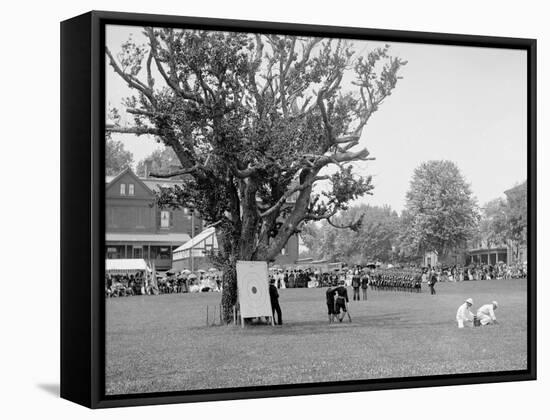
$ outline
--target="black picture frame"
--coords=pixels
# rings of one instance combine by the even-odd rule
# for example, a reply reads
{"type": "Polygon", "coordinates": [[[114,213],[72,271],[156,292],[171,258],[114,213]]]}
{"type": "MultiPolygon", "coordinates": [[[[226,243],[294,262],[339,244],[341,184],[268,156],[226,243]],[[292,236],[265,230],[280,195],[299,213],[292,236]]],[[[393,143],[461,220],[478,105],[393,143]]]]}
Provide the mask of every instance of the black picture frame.
{"type": "Polygon", "coordinates": [[[91,408],[97,408],[283,396],[392,389],[532,380],[536,379],[536,40],[496,37],[310,25],[110,12],[92,11],[61,23],[61,281],[61,397],[91,408]],[[527,370],[372,380],[228,389],[106,396],[104,388],[105,301],[103,294],[104,252],[104,139],[105,121],[105,24],[147,25],[303,35],[403,42],[494,48],[519,49],[527,52],[527,86],[528,232],[528,261],[529,281],[527,287],[528,319],[527,370]]]}

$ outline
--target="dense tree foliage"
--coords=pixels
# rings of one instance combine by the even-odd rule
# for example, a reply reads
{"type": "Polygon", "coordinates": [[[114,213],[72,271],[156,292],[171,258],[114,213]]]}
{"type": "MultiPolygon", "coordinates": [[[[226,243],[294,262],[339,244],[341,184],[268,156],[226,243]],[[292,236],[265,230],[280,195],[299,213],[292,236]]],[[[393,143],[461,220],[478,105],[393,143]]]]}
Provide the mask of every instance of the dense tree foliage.
{"type": "Polygon", "coordinates": [[[387,262],[394,259],[394,249],[398,243],[399,223],[399,215],[388,206],[381,207],[365,205],[356,205],[334,218],[334,223],[346,225],[362,216],[362,222],[356,231],[348,229],[344,230],[334,227],[327,221],[321,222],[319,226],[307,225],[302,231],[302,239],[315,258],[346,262],[350,264],[363,264],[375,261],[382,261],[387,262]]]}
{"type": "Polygon", "coordinates": [[[136,166],[136,173],[141,176],[145,175],[146,167],[145,161],[150,160],[151,162],[151,168],[152,172],[159,172],[164,173],[169,172],[172,168],[180,166],[179,160],[174,152],[171,148],[164,147],[164,148],[154,150],[148,157],[139,161],[136,166]]]}
{"type": "MultiPolygon", "coordinates": [[[[274,260],[291,236],[309,221],[329,220],[339,212],[348,208],[348,202],[372,191],[371,176],[357,176],[352,169],[351,162],[371,159],[368,149],[358,147],[364,127],[395,87],[404,61],[389,54],[389,47],[376,48],[358,57],[350,41],[289,36],[150,28],[144,28],[147,45],[138,45],[131,40],[123,44],[119,54],[106,50],[108,64],[136,93],[125,102],[127,112],[135,116],[132,127],[112,125],[109,130],[118,132],[153,135],[176,154],[180,165],[179,170],[154,174],[162,178],[190,174],[179,186],[162,191],[158,198],[159,205],[195,207],[204,219],[218,228],[221,251],[215,261],[224,270],[222,302],[226,319],[236,298],[235,264],[237,260],[274,260]],[[342,82],[346,73],[354,81],[346,88],[342,82]],[[316,185],[320,180],[329,183],[320,192],[316,185]]],[[[348,227],[358,227],[354,220],[348,227]]]]}
{"type": "Polygon", "coordinates": [[[480,238],[488,242],[488,246],[502,244],[510,244],[515,248],[516,258],[520,246],[525,245],[527,241],[527,183],[523,183],[507,191],[506,199],[499,198],[491,201],[486,204],[483,209],[480,225],[480,238]]]}
{"type": "Polygon", "coordinates": [[[116,175],[125,169],[132,166],[133,162],[133,154],[125,149],[123,144],[121,141],[113,140],[109,135],[106,136],[105,153],[106,158],[105,167],[106,175],[116,175]]]}
{"type": "Polygon", "coordinates": [[[410,255],[420,255],[427,251],[435,251],[441,255],[445,255],[454,248],[465,247],[467,241],[472,238],[479,221],[479,212],[476,202],[468,185],[457,166],[452,161],[426,161],[415,169],[406,198],[406,208],[402,215],[403,231],[400,242],[407,248],[406,252],[410,255]]]}
{"type": "Polygon", "coordinates": [[[485,242],[489,247],[504,244],[508,241],[505,234],[506,228],[506,218],[505,209],[507,205],[506,200],[501,198],[497,198],[485,204],[482,209],[478,233],[475,239],[485,242]]]}

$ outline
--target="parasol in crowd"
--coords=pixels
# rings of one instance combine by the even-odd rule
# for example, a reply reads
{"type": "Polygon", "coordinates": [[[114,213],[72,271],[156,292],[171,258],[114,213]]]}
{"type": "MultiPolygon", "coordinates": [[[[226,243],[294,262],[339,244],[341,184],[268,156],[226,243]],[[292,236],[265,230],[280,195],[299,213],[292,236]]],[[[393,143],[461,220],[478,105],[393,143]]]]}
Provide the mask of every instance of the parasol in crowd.
{"type": "Polygon", "coordinates": [[[191,271],[187,269],[185,269],[181,271],[181,274],[187,275],[191,273],[191,271]]]}
{"type": "Polygon", "coordinates": [[[200,270],[197,270],[197,272],[202,274],[206,273],[206,271],[202,269],[198,269],[200,270]]]}
{"type": "Polygon", "coordinates": [[[197,275],[193,273],[192,273],[188,275],[188,279],[197,279],[197,275]]]}
{"type": "Polygon", "coordinates": [[[216,272],[219,271],[215,268],[211,268],[207,271],[212,272],[216,272]]]}

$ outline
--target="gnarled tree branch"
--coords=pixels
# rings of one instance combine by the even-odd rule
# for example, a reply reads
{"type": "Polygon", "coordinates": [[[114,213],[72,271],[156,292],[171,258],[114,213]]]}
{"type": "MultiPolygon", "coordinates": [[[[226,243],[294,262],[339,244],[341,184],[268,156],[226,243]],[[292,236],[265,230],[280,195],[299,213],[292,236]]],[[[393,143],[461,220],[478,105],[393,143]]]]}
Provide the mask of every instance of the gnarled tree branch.
{"type": "Polygon", "coordinates": [[[160,134],[159,130],[155,128],[147,127],[124,127],[113,125],[106,125],[105,129],[108,132],[114,133],[129,134],[134,134],[138,136],[145,135],[153,135],[155,136],[160,134]]]}
{"type": "Polygon", "coordinates": [[[149,176],[157,178],[172,178],[174,177],[192,173],[198,170],[201,167],[198,165],[194,165],[193,167],[187,168],[183,168],[178,170],[165,173],[152,172],[148,174],[149,176]]]}

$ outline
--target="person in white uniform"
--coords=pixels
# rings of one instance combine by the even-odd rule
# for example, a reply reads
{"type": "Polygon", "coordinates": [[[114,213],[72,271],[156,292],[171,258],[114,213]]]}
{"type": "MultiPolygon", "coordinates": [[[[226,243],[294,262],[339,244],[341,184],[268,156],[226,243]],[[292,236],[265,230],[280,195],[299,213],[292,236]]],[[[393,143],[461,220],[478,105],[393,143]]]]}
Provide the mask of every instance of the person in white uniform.
{"type": "Polygon", "coordinates": [[[458,324],[458,328],[464,328],[465,325],[473,328],[473,324],[474,316],[470,309],[473,304],[473,299],[469,298],[457,309],[456,319],[458,324]]]}
{"type": "Polygon", "coordinates": [[[496,317],[494,311],[498,308],[498,304],[495,300],[492,303],[484,305],[478,309],[477,313],[477,317],[479,321],[482,326],[490,324],[496,324],[497,322],[496,317]]]}
{"type": "Polygon", "coordinates": [[[280,269],[278,276],[278,287],[281,289],[286,289],[286,287],[284,279],[284,272],[281,270],[280,269]]]}

